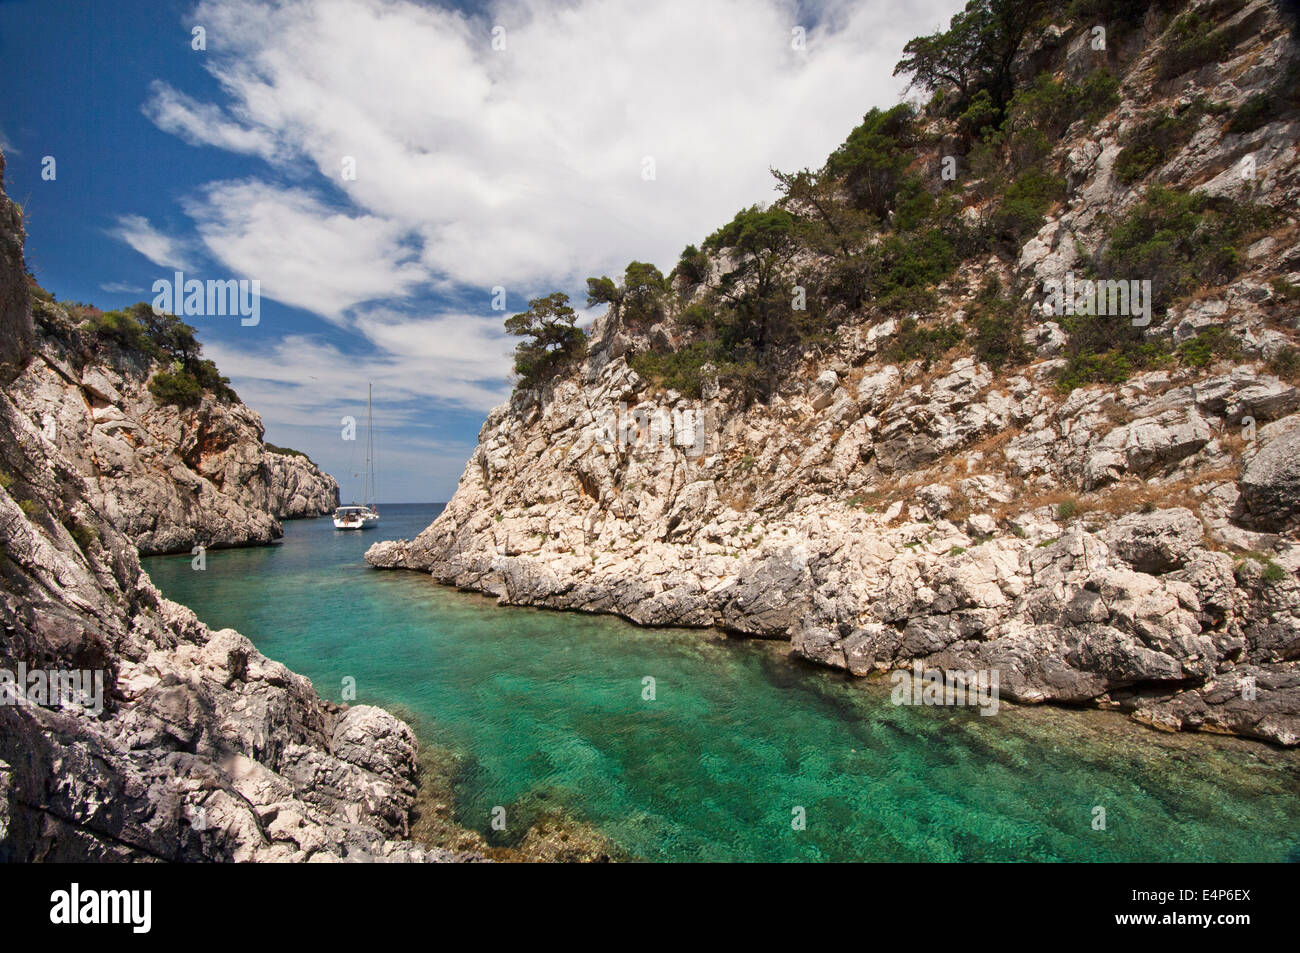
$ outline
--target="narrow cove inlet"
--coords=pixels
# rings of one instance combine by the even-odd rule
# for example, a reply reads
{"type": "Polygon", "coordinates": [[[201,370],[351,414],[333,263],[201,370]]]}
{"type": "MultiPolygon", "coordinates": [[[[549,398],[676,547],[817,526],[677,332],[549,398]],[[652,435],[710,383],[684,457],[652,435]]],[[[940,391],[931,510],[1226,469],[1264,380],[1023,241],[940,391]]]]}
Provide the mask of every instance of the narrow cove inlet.
{"type": "Polygon", "coordinates": [[[286,522],[281,546],[211,551],[201,572],[184,555],[148,558],[145,567],[164,595],[191,607],[208,626],[237,628],[268,656],[311,678],[321,697],[339,702],[354,678],[356,702],[391,708],[410,720],[423,746],[455,753],[454,820],[500,846],[511,846],[540,804],[594,830],[623,857],[646,860],[849,861],[1279,861],[1300,859],[1300,755],[1253,741],[1157,733],[1110,712],[1004,705],[996,717],[981,717],[978,708],[893,706],[887,679],[853,680],[789,660],[786,645],[729,638],[707,630],[640,628],[611,617],[499,607],[484,597],[446,589],[420,574],[376,572],[361,557],[375,539],[415,537],[438,513],[441,505],[388,505],[377,533],[336,532],[329,518],[286,522]]]}

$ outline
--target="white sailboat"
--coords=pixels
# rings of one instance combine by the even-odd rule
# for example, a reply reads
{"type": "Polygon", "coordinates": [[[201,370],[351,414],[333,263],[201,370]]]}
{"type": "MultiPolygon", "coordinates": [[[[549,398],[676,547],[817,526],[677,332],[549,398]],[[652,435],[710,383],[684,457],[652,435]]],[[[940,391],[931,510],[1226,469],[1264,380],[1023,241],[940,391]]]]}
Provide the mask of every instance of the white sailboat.
{"type": "Polygon", "coordinates": [[[369,528],[378,525],[379,517],[376,506],[370,503],[369,495],[374,485],[373,460],[373,426],[372,403],[372,385],[368,385],[366,464],[363,486],[363,501],[361,505],[340,506],[334,511],[333,520],[335,528],[344,530],[369,528]]]}

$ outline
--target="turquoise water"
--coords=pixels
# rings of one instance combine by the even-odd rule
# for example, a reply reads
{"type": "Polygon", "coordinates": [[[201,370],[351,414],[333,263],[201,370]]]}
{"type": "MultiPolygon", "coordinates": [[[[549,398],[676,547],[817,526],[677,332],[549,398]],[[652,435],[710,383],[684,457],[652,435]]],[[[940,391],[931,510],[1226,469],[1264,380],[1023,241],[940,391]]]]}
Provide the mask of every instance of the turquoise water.
{"type": "Polygon", "coordinates": [[[322,696],[340,701],[344,677],[356,678],[357,700],[410,711],[422,740],[457,751],[463,767],[456,779],[457,821],[503,842],[489,826],[493,806],[505,806],[507,822],[542,804],[561,807],[633,856],[655,860],[1280,860],[1300,858],[1300,756],[1233,739],[1165,735],[1136,727],[1117,714],[1006,705],[992,718],[968,709],[893,706],[888,683],[852,680],[787,661],[781,647],[688,630],[646,630],[609,618],[499,607],[485,597],[446,590],[420,574],[381,572],[365,567],[361,554],[376,539],[412,537],[432,521],[438,506],[387,506],[379,529],[362,533],[336,532],[328,519],[287,522],[282,546],[209,552],[205,572],[192,571],[189,556],[148,558],[145,568],[166,595],[192,607],[208,625],[240,629],[266,654],[309,676],[322,696]],[[1092,829],[1096,806],[1105,808],[1106,830],[1092,829]],[[655,679],[655,700],[642,699],[645,677],[655,679]],[[791,828],[798,807],[806,817],[805,830],[791,828]]]}

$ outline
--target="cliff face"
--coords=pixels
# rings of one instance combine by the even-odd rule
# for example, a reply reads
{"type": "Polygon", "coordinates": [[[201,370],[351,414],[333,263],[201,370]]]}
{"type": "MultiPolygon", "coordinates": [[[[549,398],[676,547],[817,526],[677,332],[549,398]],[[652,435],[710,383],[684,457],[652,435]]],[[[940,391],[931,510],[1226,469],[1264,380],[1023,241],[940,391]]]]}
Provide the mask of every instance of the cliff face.
{"type": "Polygon", "coordinates": [[[274,452],[269,450],[264,454],[268,475],[268,500],[271,513],[281,519],[309,518],[331,513],[339,504],[339,487],[333,477],[325,473],[303,455],[274,452]]]}
{"type": "MultiPolygon", "coordinates": [[[[1076,83],[1103,65],[1119,79],[1115,103],[1052,141],[1039,167],[1061,174],[1063,195],[1010,251],[970,254],[933,289],[934,303],[913,313],[875,305],[842,309],[830,339],[769,354],[777,386],[753,402],[706,364],[698,400],[658,385],[631,369],[634,354],[685,354],[700,322],[691,305],[709,301],[742,256],[732,247],[714,248],[695,279],[675,273],[665,313],[648,329],[615,308],[595,323],[586,358],[539,391],[520,391],[488,417],[452,502],[418,539],[372,546],[371,565],[428,571],[440,582],[495,594],[502,603],[615,613],[647,625],[719,626],[737,633],[790,641],[791,656],[862,676],[921,661],[946,671],[998,670],[1004,698],[1118,707],[1156,728],[1237,733],[1286,745],[1300,744],[1300,551],[1295,530],[1300,520],[1300,400],[1287,359],[1297,338],[1295,283],[1300,282],[1298,111],[1288,104],[1251,126],[1233,119],[1275,92],[1297,49],[1282,10],[1267,2],[1193,4],[1205,35],[1226,38],[1214,61],[1167,76],[1180,28],[1158,3],[1100,53],[1090,47],[1091,20],[1059,21],[1040,31],[1016,59],[1020,89],[1039,75],[1076,83]],[[1114,245],[1123,217],[1166,194],[1157,188],[1276,212],[1233,253],[1234,273],[1154,309],[1143,339],[1172,357],[1109,382],[1062,386],[1079,331],[1041,307],[1046,282],[1084,276],[1114,245]],[[991,278],[1024,318],[1021,360],[984,360],[960,344],[931,360],[907,355],[917,327],[941,321],[978,341],[991,278]],[[1184,123],[1181,141],[1160,142],[1153,165],[1134,176],[1135,135],[1164,109],[1184,123]]],[[[985,181],[969,171],[954,185],[960,220],[979,228],[999,214],[985,181]]],[[[951,120],[929,115],[911,167],[937,170],[959,136],[951,120]]],[[[836,262],[808,250],[790,266],[789,284],[810,285],[836,262]]]]}
{"type": "Polygon", "coordinates": [[[34,358],[8,389],[16,404],[49,446],[65,458],[86,478],[90,504],[128,537],[143,555],[190,551],[194,545],[220,547],[268,543],[281,536],[280,519],[323,515],[337,506],[338,484],[303,456],[270,452],[264,444],[261,417],[237,400],[225,402],[209,391],[191,408],[158,401],[147,386],[151,375],[161,370],[157,359],[87,333],[62,305],[37,298],[33,307],[37,329],[34,358]]]}
{"type": "MultiPolygon", "coordinates": [[[[26,364],[32,345],[32,325],[25,285],[23,250],[25,238],[20,210],[6,198],[0,205],[0,289],[4,289],[0,301],[0,383],[8,384],[26,364]]],[[[4,157],[0,154],[0,182],[4,173],[4,157]]]]}
{"type": "MultiPolygon", "coordinates": [[[[260,448],[260,422],[246,407],[202,404],[188,417],[155,405],[141,387],[144,368],[132,368],[120,354],[80,361],[46,331],[28,364],[15,342],[33,341],[19,214],[0,190],[0,243],[18,256],[0,272],[6,384],[0,400],[0,862],[46,860],[458,860],[467,855],[418,847],[406,840],[415,793],[415,738],[405,723],[374,707],[339,708],[318,698],[307,679],[262,656],[248,640],[232,630],[210,631],[188,610],[161,597],[141,568],[134,541],[161,548],[217,539],[237,542],[250,523],[269,539],[276,527],[263,503],[274,492],[260,448]],[[165,502],[162,516],[144,513],[154,498],[165,502]]],[[[276,460],[285,481],[281,500],[304,499],[302,462],[276,460]]]]}

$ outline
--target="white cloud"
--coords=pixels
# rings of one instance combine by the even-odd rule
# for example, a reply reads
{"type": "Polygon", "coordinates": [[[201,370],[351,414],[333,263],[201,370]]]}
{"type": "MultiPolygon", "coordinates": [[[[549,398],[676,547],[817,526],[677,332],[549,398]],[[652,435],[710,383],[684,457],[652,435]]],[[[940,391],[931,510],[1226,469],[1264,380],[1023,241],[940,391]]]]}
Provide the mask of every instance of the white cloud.
{"type": "Polygon", "coordinates": [[[428,277],[417,263],[401,260],[412,256],[411,249],[403,247],[404,225],[372,215],[351,216],[326,207],[316,196],[298,189],[277,188],[253,181],[214,183],[206,189],[201,199],[186,202],[186,211],[196,220],[201,240],[211,254],[237,274],[260,280],[263,294],[339,322],[347,309],[368,300],[400,298],[428,277]]]}
{"type": "MultiPolygon", "coordinates": [[[[791,0],[498,0],[472,15],[449,8],[449,0],[202,0],[187,21],[207,27],[206,66],[220,85],[217,101],[206,102],[164,83],[155,84],[143,109],[159,127],[189,142],[263,159],[267,169],[239,180],[210,183],[183,202],[198,231],[193,244],[238,276],[261,279],[263,295],[314,312],[357,336],[356,350],[305,334],[270,344],[260,335],[209,343],[206,350],[266,421],[271,440],[300,445],[341,475],[349,463],[336,438],[339,415],[356,412],[371,379],[385,428],[403,433],[386,463],[406,470],[406,499],[444,498],[449,492],[424,492],[418,475],[436,470],[440,487],[453,486],[468,446],[414,447],[410,435],[438,429],[436,409],[483,413],[507,396],[512,342],[501,329],[501,315],[412,314],[417,302],[506,287],[511,311],[549,290],[579,288],[588,274],[618,275],[632,258],[671,267],[683,245],[699,241],[743,207],[775,196],[769,168],[818,167],[872,106],[896,103],[904,83],[890,74],[906,40],[945,22],[964,0],[827,0],[815,9],[804,52],[791,49],[791,31],[807,4],[791,0]],[[506,50],[492,50],[493,25],[505,27],[506,50]],[[344,157],[355,160],[356,180],[342,178],[344,157]],[[641,178],[646,155],[654,158],[655,180],[641,178]]],[[[137,218],[120,235],[153,261],[174,257],[178,247],[137,218]]]]}
{"type": "Polygon", "coordinates": [[[123,282],[105,282],[100,285],[101,290],[111,293],[136,294],[144,294],[147,290],[140,286],[123,282]]]}
{"type": "Polygon", "coordinates": [[[358,349],[341,348],[309,336],[289,336],[270,346],[206,342],[203,350],[235,383],[241,400],[261,413],[270,442],[305,450],[341,483],[345,500],[361,495],[359,444],[341,440],[341,419],[348,414],[363,423],[368,384],[374,387],[376,457],[380,497],[389,500],[447,500],[473,448],[474,443],[436,438],[443,431],[441,411],[484,413],[508,397],[509,343],[495,320],[448,314],[423,319],[375,313],[362,318],[373,352],[360,357],[358,349]]]}
{"type": "Polygon", "coordinates": [[[247,183],[221,194],[223,208],[197,208],[208,247],[236,271],[273,262],[280,273],[265,293],[335,318],[351,304],[381,295],[399,298],[416,286],[419,273],[436,282],[515,288],[572,287],[590,273],[615,272],[632,257],[670,266],[680,248],[726,221],[738,208],[773,195],[769,167],[817,166],[872,104],[892,104],[903,84],[889,75],[905,40],[943,20],[960,1],[829,3],[808,33],[806,52],[790,49],[796,7],[785,0],[657,0],[627,5],[588,0],[542,4],[496,2],[482,17],[402,0],[290,0],[273,4],[237,0],[200,4],[194,18],[208,27],[210,67],[230,102],[223,106],[200,103],[166,85],[156,86],[146,110],[161,127],[188,139],[266,158],[303,157],[361,213],[342,220],[337,209],[294,188],[247,183]],[[339,264],[325,237],[340,227],[362,240],[336,287],[320,270],[339,264]],[[492,25],[505,26],[506,50],[492,50],[492,25]],[[356,181],[340,177],[344,155],[356,159],[356,181]],[[264,232],[287,221],[294,231],[282,241],[264,232]],[[655,158],[655,181],[641,178],[645,155],[655,158]],[[224,200],[257,200],[253,216],[224,200]],[[418,265],[405,253],[418,246],[418,265]]]}
{"type": "Polygon", "coordinates": [[[268,160],[275,159],[277,152],[276,142],[266,130],[242,125],[227,118],[217,105],[200,103],[162,81],[155,81],[151,86],[151,95],[144,107],[145,114],[163,130],[178,136],[193,145],[211,145],[230,151],[256,155],[268,160]]]}
{"type": "Polygon", "coordinates": [[[189,267],[188,259],[182,250],[182,242],[157,230],[145,217],[137,215],[124,215],[119,217],[117,226],[110,233],[121,240],[156,265],[166,268],[178,268],[183,270],[189,267]]]}
{"type": "Polygon", "coordinates": [[[418,424],[437,408],[463,408],[483,414],[507,398],[512,345],[495,319],[459,314],[413,317],[387,312],[374,312],[359,316],[359,327],[365,339],[358,347],[345,349],[309,335],[291,335],[269,345],[251,339],[247,346],[218,341],[205,343],[205,353],[237,383],[241,399],[259,410],[267,421],[287,425],[309,421],[337,420],[340,414],[354,411],[373,381],[375,403],[393,408],[391,423],[418,424]]]}
{"type": "Polygon", "coordinates": [[[22,155],[21,151],[16,148],[6,134],[2,127],[0,130],[0,151],[8,158],[17,157],[22,155]]]}

